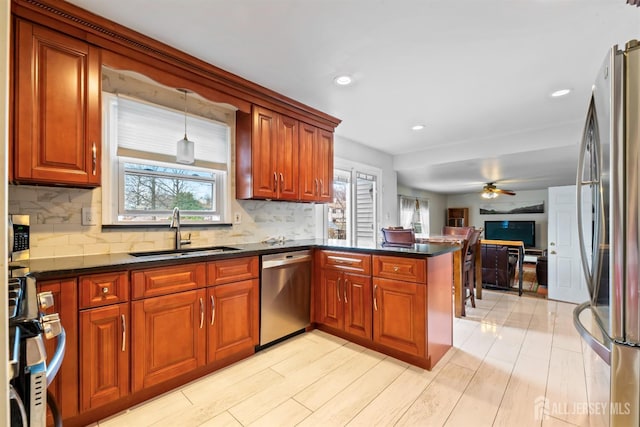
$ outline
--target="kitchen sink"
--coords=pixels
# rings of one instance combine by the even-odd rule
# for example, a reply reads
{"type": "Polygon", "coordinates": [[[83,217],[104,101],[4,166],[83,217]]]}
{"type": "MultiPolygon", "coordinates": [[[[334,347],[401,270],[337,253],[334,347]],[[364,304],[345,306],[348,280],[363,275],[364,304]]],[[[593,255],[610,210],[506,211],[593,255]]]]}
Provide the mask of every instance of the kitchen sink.
{"type": "Polygon", "coordinates": [[[136,252],[128,254],[135,257],[147,257],[166,256],[171,258],[185,256],[207,255],[221,253],[236,251],[240,250],[239,248],[224,246],[215,246],[211,247],[192,248],[175,250],[165,250],[142,252],[136,252]]]}

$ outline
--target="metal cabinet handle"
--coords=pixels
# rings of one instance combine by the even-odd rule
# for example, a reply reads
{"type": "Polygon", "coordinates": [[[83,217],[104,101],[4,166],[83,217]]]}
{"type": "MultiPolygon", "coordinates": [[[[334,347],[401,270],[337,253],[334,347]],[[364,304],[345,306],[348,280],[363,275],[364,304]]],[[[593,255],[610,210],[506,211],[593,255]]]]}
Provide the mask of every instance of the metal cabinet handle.
{"type": "Polygon", "coordinates": [[[378,311],[377,300],[377,291],[378,285],[374,285],[373,298],[373,303],[375,312],[376,311],[378,311]]]}
{"type": "Polygon", "coordinates": [[[347,294],[348,279],[345,279],[343,290],[344,302],[347,303],[348,303],[347,294]]]}
{"type": "Polygon", "coordinates": [[[102,293],[104,294],[108,294],[109,292],[109,288],[107,287],[103,287],[102,289],[102,293]]]}
{"type": "Polygon", "coordinates": [[[92,145],[92,173],[95,177],[97,170],[97,150],[95,142],[93,142],[92,145]]]}
{"type": "Polygon", "coordinates": [[[314,180],[315,186],[315,192],[314,194],[318,195],[319,193],[319,181],[316,177],[314,180]]]}
{"type": "Polygon", "coordinates": [[[320,190],[319,195],[322,195],[323,193],[323,180],[321,179],[319,179],[320,186],[320,190]]]}
{"type": "Polygon", "coordinates": [[[122,336],[122,340],[121,351],[124,352],[125,352],[126,348],[126,321],[125,316],[123,313],[121,316],[122,336]]]}
{"type": "Polygon", "coordinates": [[[277,174],[274,170],[273,174],[274,178],[274,186],[273,191],[276,192],[277,192],[278,185],[278,181],[277,174]]]}
{"type": "Polygon", "coordinates": [[[210,298],[211,302],[212,309],[211,324],[212,325],[214,325],[215,315],[215,302],[213,294],[210,298]]]}
{"type": "Polygon", "coordinates": [[[282,173],[278,174],[280,175],[280,191],[282,191],[284,187],[284,178],[282,173]]]}
{"type": "Polygon", "coordinates": [[[549,253],[554,255],[558,253],[555,251],[552,251],[549,253]]]}
{"type": "Polygon", "coordinates": [[[339,302],[341,302],[340,293],[340,288],[341,278],[338,278],[336,289],[336,293],[338,301],[339,302]]]}
{"type": "Polygon", "coordinates": [[[393,269],[394,272],[398,272],[399,271],[399,267],[398,266],[394,266],[393,269]]]}
{"type": "Polygon", "coordinates": [[[199,298],[200,308],[200,328],[204,327],[203,326],[204,320],[204,306],[203,299],[201,298],[199,298]]]}

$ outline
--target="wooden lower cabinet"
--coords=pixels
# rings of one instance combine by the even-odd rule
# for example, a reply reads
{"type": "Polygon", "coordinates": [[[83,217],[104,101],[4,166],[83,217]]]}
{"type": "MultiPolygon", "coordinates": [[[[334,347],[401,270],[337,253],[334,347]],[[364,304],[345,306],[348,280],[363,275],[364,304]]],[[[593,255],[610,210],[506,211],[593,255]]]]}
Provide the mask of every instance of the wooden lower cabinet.
{"type": "Polygon", "coordinates": [[[103,307],[80,311],[80,335],[82,339],[80,343],[80,402],[82,411],[93,409],[126,396],[129,392],[129,380],[130,346],[128,341],[129,335],[129,303],[122,303],[103,307]]]}
{"type": "MultiPolygon", "coordinates": [[[[72,279],[37,282],[37,292],[43,292],[48,291],[52,292],[54,299],[54,306],[47,309],[45,313],[58,313],[66,334],[66,340],[65,355],[58,373],[48,388],[55,398],[64,420],[78,414],[79,406],[78,397],[78,302],[77,281],[72,279]]],[[[45,340],[45,347],[47,354],[47,364],[55,352],[57,344],[57,338],[45,340]]],[[[48,411],[47,421],[48,425],[52,424],[53,420],[48,411]]]]}
{"type": "Polygon", "coordinates": [[[412,355],[424,357],[426,344],[426,285],[413,283],[373,277],[373,304],[374,308],[373,317],[373,340],[378,343],[412,355]]]}
{"type": "Polygon", "coordinates": [[[243,353],[247,354],[252,352],[258,343],[259,331],[259,279],[252,279],[208,288],[208,316],[207,341],[208,345],[207,362],[211,363],[234,355],[243,353]]]}
{"type": "Polygon", "coordinates": [[[329,269],[322,269],[320,276],[319,311],[317,315],[318,322],[331,327],[342,330],[352,335],[370,339],[372,327],[371,314],[372,301],[371,294],[371,277],[329,269]]]}
{"type": "Polygon", "coordinates": [[[206,348],[205,307],[206,289],[198,289],[135,301],[131,302],[132,320],[132,391],[136,392],[146,388],[180,376],[205,364],[206,348]]]}

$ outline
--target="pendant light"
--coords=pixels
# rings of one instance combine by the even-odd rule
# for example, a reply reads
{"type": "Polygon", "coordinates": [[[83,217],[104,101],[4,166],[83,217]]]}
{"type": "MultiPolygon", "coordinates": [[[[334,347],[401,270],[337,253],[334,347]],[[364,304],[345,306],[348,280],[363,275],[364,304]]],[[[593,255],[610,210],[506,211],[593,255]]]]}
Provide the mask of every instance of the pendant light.
{"type": "Polygon", "coordinates": [[[184,89],[178,89],[178,91],[183,92],[185,100],[184,117],[184,138],[177,142],[176,162],[184,164],[192,164],[195,162],[194,153],[194,142],[189,140],[187,136],[187,96],[188,90],[184,89]]]}

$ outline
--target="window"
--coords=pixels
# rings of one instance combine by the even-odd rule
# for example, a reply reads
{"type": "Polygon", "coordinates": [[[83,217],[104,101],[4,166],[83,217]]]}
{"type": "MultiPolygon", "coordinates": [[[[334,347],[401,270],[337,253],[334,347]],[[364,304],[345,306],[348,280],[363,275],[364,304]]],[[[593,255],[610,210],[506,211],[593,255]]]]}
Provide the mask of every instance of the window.
{"type": "Polygon", "coordinates": [[[400,224],[405,228],[412,228],[417,236],[422,237],[429,237],[429,216],[428,201],[425,199],[403,196],[399,196],[399,211],[400,224]]]}
{"type": "Polygon", "coordinates": [[[328,238],[347,242],[362,246],[374,246],[376,242],[378,225],[377,214],[378,208],[377,189],[380,171],[363,172],[358,170],[364,169],[360,167],[349,170],[341,168],[334,169],[333,191],[334,197],[332,202],[328,204],[328,238]]]}
{"type": "Polygon", "coordinates": [[[103,207],[103,224],[150,224],[167,222],[174,207],[180,207],[183,223],[223,223],[227,217],[228,198],[228,155],[230,143],[230,129],[227,124],[189,114],[187,126],[189,138],[195,142],[195,165],[186,165],[175,163],[176,143],[184,134],[184,113],[154,104],[108,93],[103,93],[104,110],[104,148],[103,207]]]}

